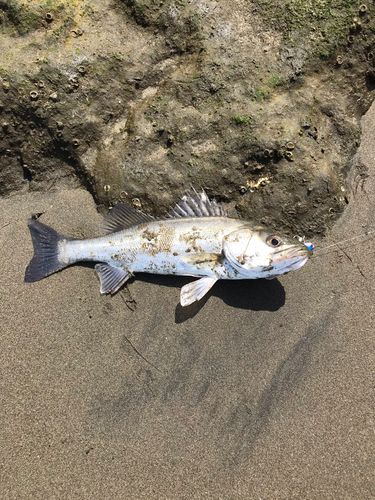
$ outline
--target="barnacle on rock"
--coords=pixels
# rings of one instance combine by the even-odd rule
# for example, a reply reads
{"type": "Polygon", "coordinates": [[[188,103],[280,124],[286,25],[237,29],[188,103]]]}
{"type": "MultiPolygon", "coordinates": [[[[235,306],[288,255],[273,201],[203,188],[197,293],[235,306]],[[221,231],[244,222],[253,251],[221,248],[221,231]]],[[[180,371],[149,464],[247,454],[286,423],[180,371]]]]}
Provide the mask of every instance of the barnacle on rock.
{"type": "Polygon", "coordinates": [[[370,52],[367,54],[367,60],[370,61],[374,58],[374,53],[370,52]]]}
{"type": "Polygon", "coordinates": [[[293,155],[292,151],[287,151],[285,152],[285,156],[289,161],[293,161],[294,157],[293,159],[293,155]]]}
{"type": "Polygon", "coordinates": [[[76,28],[78,29],[71,30],[72,35],[73,37],[77,37],[82,36],[83,32],[80,28],[76,28]]]}
{"type": "Polygon", "coordinates": [[[44,88],[45,84],[44,85],[44,81],[40,80],[37,84],[38,87],[40,88],[44,88]]]}
{"type": "Polygon", "coordinates": [[[247,190],[247,187],[245,186],[240,186],[239,191],[241,194],[245,194],[247,190]]]}
{"type": "Polygon", "coordinates": [[[136,198],[134,198],[133,197],[132,202],[135,208],[140,209],[142,208],[142,205],[140,199],[136,198]]]}
{"type": "Polygon", "coordinates": [[[258,181],[252,180],[247,180],[247,183],[248,189],[249,187],[252,192],[254,189],[257,189],[262,186],[264,186],[270,182],[270,181],[269,177],[262,177],[257,180],[258,181]]]}
{"type": "Polygon", "coordinates": [[[351,44],[354,42],[354,37],[353,35],[349,35],[347,39],[348,43],[351,44]]]}
{"type": "Polygon", "coordinates": [[[86,68],[83,66],[79,66],[78,68],[78,72],[82,75],[84,75],[86,72],[86,68]]]}
{"type": "Polygon", "coordinates": [[[48,12],[45,17],[46,21],[50,23],[51,22],[53,21],[53,16],[52,14],[48,12]]]}
{"type": "Polygon", "coordinates": [[[76,138],[72,140],[73,145],[74,147],[78,147],[80,144],[80,143],[79,139],[76,138]]]}
{"type": "Polygon", "coordinates": [[[109,192],[111,188],[110,185],[104,185],[103,189],[105,192],[109,192]]]}
{"type": "Polygon", "coordinates": [[[290,141],[286,144],[286,148],[290,151],[294,150],[295,146],[293,142],[290,141]]]}
{"type": "Polygon", "coordinates": [[[75,85],[77,85],[79,81],[77,76],[75,75],[73,75],[69,77],[69,83],[75,85]]]}
{"type": "Polygon", "coordinates": [[[33,100],[37,100],[39,96],[38,92],[36,91],[31,91],[30,94],[29,93],[31,99],[33,100]]]}
{"type": "Polygon", "coordinates": [[[361,6],[360,4],[359,11],[362,15],[363,14],[367,12],[367,5],[363,4],[361,6]]]}
{"type": "Polygon", "coordinates": [[[343,63],[343,57],[340,55],[338,55],[336,59],[337,64],[340,65],[343,63]]]}

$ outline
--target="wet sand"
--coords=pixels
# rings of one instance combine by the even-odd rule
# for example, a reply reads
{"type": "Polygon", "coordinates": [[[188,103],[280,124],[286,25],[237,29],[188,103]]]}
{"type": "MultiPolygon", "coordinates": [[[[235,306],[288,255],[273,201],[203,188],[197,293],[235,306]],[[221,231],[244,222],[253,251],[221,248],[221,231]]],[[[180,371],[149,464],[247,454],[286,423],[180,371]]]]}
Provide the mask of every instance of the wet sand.
{"type": "Polygon", "coordinates": [[[356,190],[345,212],[324,242],[318,242],[316,255],[300,270],[274,281],[222,282],[201,303],[183,309],[178,305],[180,287],[189,280],[184,278],[141,276],[115,297],[100,296],[97,276],[91,266],[74,266],[37,283],[23,284],[24,271],[33,253],[26,221],[33,213],[43,213],[40,220],[73,237],[94,237],[101,219],[89,194],[81,190],[14,196],[0,201],[0,268],[1,464],[0,498],[5,499],[285,499],[375,499],[374,464],[375,310],[374,238],[369,236],[319,252],[319,248],[375,229],[375,106],[362,120],[363,136],[350,179],[353,189],[367,169],[368,178],[356,190]]]}

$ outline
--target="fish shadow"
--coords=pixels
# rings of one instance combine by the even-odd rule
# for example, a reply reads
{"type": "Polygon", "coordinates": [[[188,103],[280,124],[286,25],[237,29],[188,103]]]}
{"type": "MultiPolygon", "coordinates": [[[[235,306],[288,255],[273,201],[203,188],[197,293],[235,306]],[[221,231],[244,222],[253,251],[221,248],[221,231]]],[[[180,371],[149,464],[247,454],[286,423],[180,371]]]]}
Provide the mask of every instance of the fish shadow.
{"type": "MultiPolygon", "coordinates": [[[[218,297],[226,304],[230,307],[255,311],[265,310],[266,311],[276,311],[282,307],[285,303],[285,290],[281,283],[276,279],[272,280],[257,279],[255,280],[219,280],[209,292],[199,301],[188,306],[182,307],[180,303],[176,306],[175,317],[175,323],[181,323],[195,316],[205,305],[211,295],[218,297]]],[[[180,288],[194,279],[192,278],[178,276],[141,274],[137,274],[137,279],[160,286],[173,287],[180,288]]]]}

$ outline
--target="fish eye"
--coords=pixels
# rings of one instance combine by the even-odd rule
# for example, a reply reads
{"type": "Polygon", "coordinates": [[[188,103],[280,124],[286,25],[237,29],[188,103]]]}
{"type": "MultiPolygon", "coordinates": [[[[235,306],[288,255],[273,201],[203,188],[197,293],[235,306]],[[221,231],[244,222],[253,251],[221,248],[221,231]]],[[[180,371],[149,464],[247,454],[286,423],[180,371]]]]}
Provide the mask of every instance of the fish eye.
{"type": "Polygon", "coordinates": [[[267,238],[266,243],[270,246],[275,248],[279,246],[280,245],[282,241],[280,237],[276,235],[272,235],[267,238]]]}

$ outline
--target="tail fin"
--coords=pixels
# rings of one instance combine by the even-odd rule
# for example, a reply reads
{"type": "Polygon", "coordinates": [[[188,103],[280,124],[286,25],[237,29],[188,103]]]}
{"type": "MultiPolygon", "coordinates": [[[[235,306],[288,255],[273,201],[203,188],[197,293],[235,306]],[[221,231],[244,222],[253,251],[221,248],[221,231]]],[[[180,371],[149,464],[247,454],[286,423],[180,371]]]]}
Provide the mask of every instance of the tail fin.
{"type": "Polygon", "coordinates": [[[59,260],[59,252],[58,243],[63,240],[67,241],[73,239],[59,233],[50,227],[35,219],[28,219],[28,225],[31,235],[34,248],[34,256],[26,269],[24,282],[34,282],[46,277],[55,272],[67,266],[67,264],[59,260]]]}

